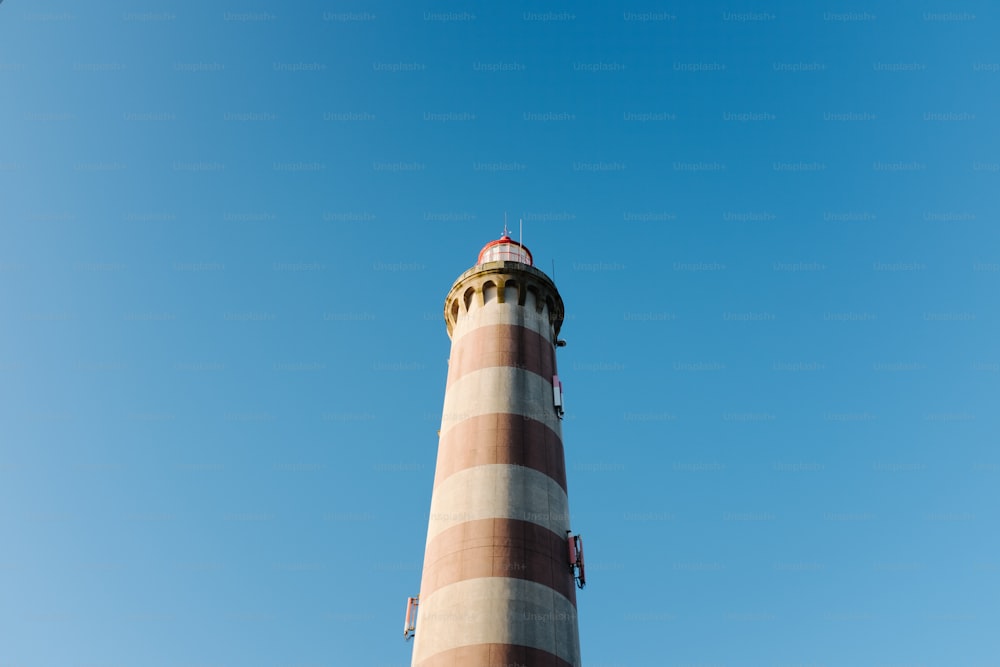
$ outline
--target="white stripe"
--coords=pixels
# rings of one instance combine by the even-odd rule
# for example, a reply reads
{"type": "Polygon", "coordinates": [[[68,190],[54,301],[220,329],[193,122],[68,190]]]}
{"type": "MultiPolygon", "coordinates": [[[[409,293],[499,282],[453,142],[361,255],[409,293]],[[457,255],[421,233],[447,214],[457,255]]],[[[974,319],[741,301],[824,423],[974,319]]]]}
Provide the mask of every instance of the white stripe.
{"type": "Polygon", "coordinates": [[[549,652],[575,666],[580,666],[579,635],[576,609],[568,599],[546,586],[517,578],[487,577],[460,581],[437,590],[425,599],[421,597],[416,629],[413,665],[440,652],[463,646],[491,643],[527,646],[549,652]]]}
{"type": "Polygon", "coordinates": [[[427,544],[439,533],[455,525],[468,521],[499,518],[523,520],[546,528],[563,537],[569,529],[568,495],[553,478],[534,469],[512,464],[489,464],[470,467],[450,475],[433,490],[427,536],[427,544]]]}
{"type": "Polygon", "coordinates": [[[474,296],[469,312],[460,312],[457,323],[452,332],[453,345],[463,336],[478,327],[500,325],[519,325],[540,334],[547,340],[552,341],[553,333],[549,318],[547,306],[543,306],[542,313],[536,313],[533,296],[529,293],[525,306],[518,306],[515,301],[501,304],[492,299],[484,308],[478,305],[479,295],[474,296]]]}
{"type": "Polygon", "coordinates": [[[555,411],[551,378],[544,378],[533,372],[524,369],[508,366],[483,368],[467,373],[450,385],[446,391],[440,431],[441,436],[459,422],[477,416],[499,413],[510,413],[542,422],[561,438],[561,424],[555,411]]]}

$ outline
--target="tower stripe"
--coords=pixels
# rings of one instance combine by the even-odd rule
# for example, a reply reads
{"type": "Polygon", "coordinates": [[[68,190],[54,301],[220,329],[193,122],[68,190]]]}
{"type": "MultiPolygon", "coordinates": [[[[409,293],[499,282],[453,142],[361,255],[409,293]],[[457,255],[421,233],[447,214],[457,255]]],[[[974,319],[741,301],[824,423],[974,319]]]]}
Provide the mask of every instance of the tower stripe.
{"type": "Polygon", "coordinates": [[[547,338],[530,329],[517,325],[496,325],[476,328],[465,335],[460,342],[453,344],[452,348],[447,382],[449,386],[455,381],[470,372],[488,367],[505,366],[521,368],[535,373],[550,380],[555,372],[554,347],[547,338]]]}
{"type": "Polygon", "coordinates": [[[485,307],[478,306],[474,298],[470,312],[462,312],[452,333],[453,344],[476,329],[482,327],[500,325],[517,325],[532,330],[548,340],[552,341],[553,331],[546,308],[540,313],[536,312],[533,306],[513,306],[506,304],[499,304],[494,301],[489,302],[485,307]]]}
{"type": "Polygon", "coordinates": [[[564,452],[560,436],[541,422],[510,413],[491,413],[472,417],[460,422],[450,429],[440,438],[434,483],[435,487],[456,472],[478,465],[493,464],[508,464],[522,466],[536,470],[551,477],[563,490],[567,489],[564,452]]]}
{"type": "Polygon", "coordinates": [[[511,519],[486,519],[465,522],[444,530],[428,543],[425,556],[423,577],[420,590],[423,603],[438,589],[462,580],[491,576],[523,579],[547,586],[566,598],[575,606],[576,602],[575,583],[568,564],[566,538],[530,522],[511,519]]]}
{"type": "Polygon", "coordinates": [[[533,582],[513,578],[487,577],[460,581],[440,589],[426,601],[422,600],[418,618],[417,643],[414,649],[414,660],[416,664],[436,654],[460,647],[488,644],[505,644],[530,647],[550,653],[573,665],[580,665],[576,610],[569,600],[547,587],[533,582]],[[469,609],[471,600],[490,600],[489,604],[469,609]]]}
{"type": "Polygon", "coordinates": [[[510,667],[515,666],[528,667],[574,667],[573,664],[545,651],[531,647],[506,644],[478,644],[470,646],[462,646],[440,652],[420,662],[417,667],[510,667]]]}
{"type": "Polygon", "coordinates": [[[433,490],[427,537],[428,544],[437,534],[462,522],[493,518],[514,519],[531,522],[548,529],[557,535],[564,535],[569,528],[568,498],[566,492],[549,476],[532,469],[514,465],[496,464],[471,467],[451,475],[433,490]]]}
{"type": "Polygon", "coordinates": [[[469,372],[453,383],[446,392],[440,432],[442,436],[451,428],[460,422],[473,417],[495,413],[511,413],[540,421],[557,434],[561,432],[560,423],[553,405],[552,386],[551,378],[546,379],[533,372],[507,366],[497,366],[469,372]]]}

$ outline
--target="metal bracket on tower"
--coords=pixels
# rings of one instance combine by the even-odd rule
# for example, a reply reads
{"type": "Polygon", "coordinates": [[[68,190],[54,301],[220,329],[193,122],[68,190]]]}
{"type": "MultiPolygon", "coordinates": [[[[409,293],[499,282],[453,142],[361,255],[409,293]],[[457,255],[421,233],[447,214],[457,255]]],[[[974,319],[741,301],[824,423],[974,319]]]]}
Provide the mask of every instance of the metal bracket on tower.
{"type": "Polygon", "coordinates": [[[563,401],[563,393],[562,384],[557,375],[553,375],[552,383],[553,385],[553,400],[557,415],[561,420],[564,414],[563,401]]]}
{"type": "Polygon", "coordinates": [[[408,597],[407,602],[406,613],[404,627],[404,640],[408,640],[415,635],[415,629],[417,614],[417,609],[419,602],[419,596],[408,597]]]}
{"type": "Polygon", "coordinates": [[[580,535],[572,536],[571,531],[567,531],[567,537],[569,561],[569,570],[574,576],[578,588],[583,589],[586,584],[586,579],[583,552],[582,538],[580,535]]]}

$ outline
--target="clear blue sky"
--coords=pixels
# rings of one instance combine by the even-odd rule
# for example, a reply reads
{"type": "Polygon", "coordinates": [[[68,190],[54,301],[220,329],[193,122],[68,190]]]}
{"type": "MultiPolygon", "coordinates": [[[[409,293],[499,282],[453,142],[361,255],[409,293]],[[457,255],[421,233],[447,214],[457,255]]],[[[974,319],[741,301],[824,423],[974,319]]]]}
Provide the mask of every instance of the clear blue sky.
{"type": "Polygon", "coordinates": [[[998,422],[1000,242],[1000,10],[989,2],[538,3],[264,2],[85,3],[7,0],[0,11],[0,666],[409,665],[411,646],[401,638],[405,598],[418,592],[449,344],[440,313],[450,284],[502,230],[504,212],[560,288],[568,313],[559,361],[568,404],[564,428],[573,529],[586,537],[590,585],[579,597],[582,655],[587,666],[988,665],[997,660],[1000,581],[998,422]]]}

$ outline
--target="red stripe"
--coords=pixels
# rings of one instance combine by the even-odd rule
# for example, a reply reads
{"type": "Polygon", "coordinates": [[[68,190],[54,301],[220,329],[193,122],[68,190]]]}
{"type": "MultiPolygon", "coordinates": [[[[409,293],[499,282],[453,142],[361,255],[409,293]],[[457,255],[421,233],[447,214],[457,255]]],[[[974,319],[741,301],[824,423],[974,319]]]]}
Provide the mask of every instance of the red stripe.
{"type": "Polygon", "coordinates": [[[536,648],[506,644],[477,644],[459,647],[437,653],[418,663],[416,667],[573,667],[572,664],[550,653],[536,648]]]}
{"type": "Polygon", "coordinates": [[[421,598],[425,600],[437,589],[460,581],[484,577],[505,577],[527,580],[549,587],[567,598],[576,607],[575,582],[569,569],[566,538],[534,523],[515,519],[496,518],[467,521],[447,529],[435,536],[427,546],[420,592],[421,598]]]}
{"type": "Polygon", "coordinates": [[[519,415],[507,413],[491,413],[465,419],[451,428],[440,438],[434,483],[435,487],[452,474],[478,465],[505,464],[524,466],[538,471],[549,476],[566,491],[567,487],[563,445],[558,435],[542,422],[519,415]]]}
{"type": "Polygon", "coordinates": [[[531,329],[518,325],[486,325],[470,331],[452,345],[447,382],[447,386],[468,373],[485,368],[503,366],[521,368],[537,374],[550,380],[555,372],[555,348],[549,340],[531,329]]]}

